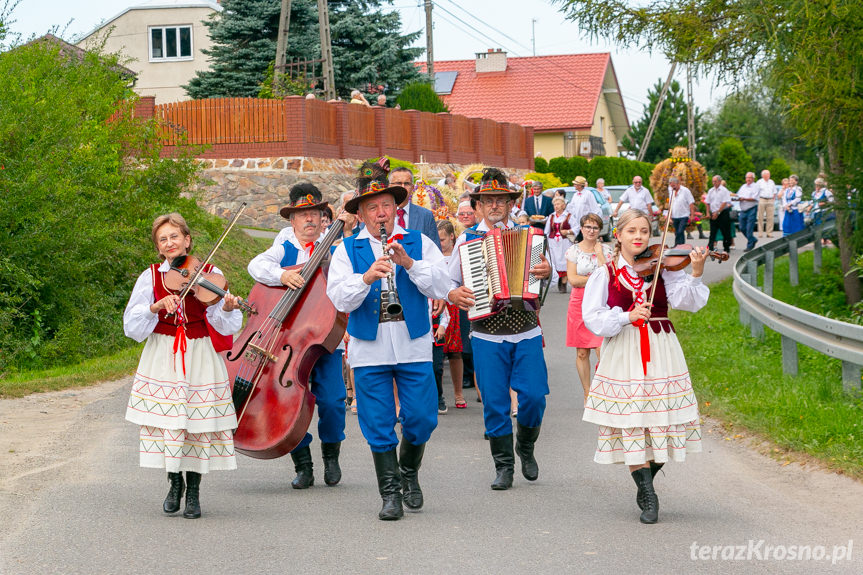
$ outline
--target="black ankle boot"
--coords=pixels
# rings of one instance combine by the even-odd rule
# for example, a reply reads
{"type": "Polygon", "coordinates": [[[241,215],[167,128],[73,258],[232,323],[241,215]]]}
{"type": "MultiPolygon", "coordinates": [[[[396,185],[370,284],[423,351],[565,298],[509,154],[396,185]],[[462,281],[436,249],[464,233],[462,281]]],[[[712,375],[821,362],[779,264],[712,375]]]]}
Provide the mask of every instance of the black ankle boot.
{"type": "Polygon", "coordinates": [[[425,448],[425,444],[419,445],[414,445],[402,438],[399,453],[399,464],[401,476],[401,483],[403,494],[403,502],[409,511],[419,511],[423,505],[423,494],[418,479],[418,471],[420,468],[425,448]]]}
{"type": "Polygon", "coordinates": [[[533,428],[524,426],[520,423],[517,423],[517,430],[515,450],[521,461],[521,468],[523,476],[530,481],[535,481],[538,477],[538,465],[534,457],[534,446],[540,432],[540,426],[534,427],[533,428]]]}
{"type": "Polygon", "coordinates": [[[202,475],[196,472],[186,471],[186,492],[185,507],[183,517],[189,519],[201,518],[201,511],[199,497],[199,488],[202,475]]]}
{"type": "Polygon", "coordinates": [[[180,503],[184,493],[185,485],[182,474],[181,472],[174,473],[172,472],[168,472],[168,478],[170,485],[169,491],[163,503],[163,511],[166,513],[174,513],[180,510],[180,503]]]}
{"type": "Polygon", "coordinates": [[[630,473],[642,494],[643,510],[640,517],[641,522],[647,524],[654,524],[658,522],[659,502],[653,486],[653,476],[650,468],[640,468],[630,473]]]}
{"type": "MultiPolygon", "coordinates": [[[[657,463],[653,461],[649,461],[652,479],[653,477],[654,479],[659,470],[663,467],[665,463],[657,463]]],[[[637,492],[637,503],[640,509],[644,510],[644,505],[643,492],[640,487],[637,492]]]]}
{"type": "Polygon", "coordinates": [[[566,285],[567,279],[563,277],[560,277],[558,281],[558,288],[560,293],[566,293],[567,291],[566,285]]]}
{"type": "Polygon", "coordinates": [[[404,512],[402,504],[401,481],[397,456],[395,448],[385,452],[372,452],[379,489],[382,500],[382,507],[379,513],[379,520],[397,520],[403,517],[404,512]]]}
{"type": "Polygon", "coordinates": [[[297,489],[307,489],[314,484],[312,457],[310,447],[306,446],[291,453],[291,457],[295,465],[296,476],[291,483],[292,488],[297,489]]]}
{"type": "Polygon", "coordinates": [[[513,434],[497,437],[490,437],[489,441],[492,455],[495,463],[496,477],[491,486],[491,490],[508,490],[513,484],[514,467],[513,434]]]}
{"type": "Polygon", "coordinates": [[[341,478],[342,474],[339,464],[340,447],[341,443],[322,443],[321,448],[324,466],[324,480],[326,485],[331,486],[338,484],[341,478]]]}

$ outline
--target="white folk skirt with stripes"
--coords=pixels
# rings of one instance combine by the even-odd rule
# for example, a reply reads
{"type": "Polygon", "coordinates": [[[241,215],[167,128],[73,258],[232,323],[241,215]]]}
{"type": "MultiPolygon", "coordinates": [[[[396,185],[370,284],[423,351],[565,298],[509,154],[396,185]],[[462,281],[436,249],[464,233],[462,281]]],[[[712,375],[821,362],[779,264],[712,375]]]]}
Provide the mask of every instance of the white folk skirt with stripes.
{"type": "Polygon", "coordinates": [[[174,337],[154,333],[148,336],[134,380],[126,412],[126,419],[141,426],[139,443],[141,467],[165,469],[169,472],[190,471],[204,474],[210,471],[236,469],[236,460],[232,434],[237,424],[226,368],[223,359],[217,355],[209,338],[188,339],[185,355],[185,376],[183,371],[182,356],[173,352],[174,337]]]}
{"type": "Polygon", "coordinates": [[[683,353],[675,333],[649,330],[650,358],[645,375],[641,360],[639,329],[629,324],[616,336],[605,339],[601,347],[599,363],[591,383],[583,420],[599,425],[599,435],[594,460],[599,463],[624,463],[628,465],[638,465],[652,460],[658,463],[685,460],[686,453],[701,452],[701,429],[697,402],[683,353]]]}

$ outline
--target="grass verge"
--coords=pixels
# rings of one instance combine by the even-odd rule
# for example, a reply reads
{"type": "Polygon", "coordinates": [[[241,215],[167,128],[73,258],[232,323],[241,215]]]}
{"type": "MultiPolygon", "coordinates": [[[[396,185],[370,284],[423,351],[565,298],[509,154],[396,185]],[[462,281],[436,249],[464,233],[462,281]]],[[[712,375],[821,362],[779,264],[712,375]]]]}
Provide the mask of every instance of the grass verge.
{"type": "MultiPolygon", "coordinates": [[[[766,328],[764,340],[751,338],[748,327],[739,324],[738,305],[732,293],[732,282],[730,278],[712,286],[709,304],[696,314],[673,311],[672,316],[689,365],[702,413],[734,426],[741,426],[771,441],[781,448],[801,452],[819,459],[833,469],[863,480],[863,399],[843,393],[840,361],[822,355],[804,346],[799,346],[799,375],[795,377],[783,374],[780,336],[766,328]]],[[[835,317],[840,315],[833,298],[819,297],[812,287],[828,281],[827,276],[813,278],[810,254],[800,253],[800,287],[788,286],[787,258],[777,259],[774,280],[774,293],[781,299],[802,307],[821,307],[815,312],[824,313],[832,308],[835,317]],[[802,295],[805,291],[816,295],[802,295]]]]}
{"type": "Polygon", "coordinates": [[[21,397],[34,393],[60,390],[69,388],[89,386],[99,382],[113,380],[131,374],[136,368],[143,344],[116,352],[111,355],[90,359],[75,365],[58,367],[49,369],[20,372],[0,381],[0,397],[5,398],[21,397]]]}

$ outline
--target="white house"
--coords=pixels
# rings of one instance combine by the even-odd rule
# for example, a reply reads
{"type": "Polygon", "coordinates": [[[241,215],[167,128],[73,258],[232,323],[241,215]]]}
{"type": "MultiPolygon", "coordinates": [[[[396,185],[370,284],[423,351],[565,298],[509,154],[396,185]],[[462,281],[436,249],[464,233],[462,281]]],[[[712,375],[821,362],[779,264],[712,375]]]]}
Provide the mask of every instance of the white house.
{"type": "Polygon", "coordinates": [[[127,9],[109,19],[78,41],[77,46],[84,48],[91,42],[99,41],[106,33],[105,51],[119,53],[130,60],[122,63],[137,74],[135,90],[140,96],[156,96],[156,104],[189,99],[183,88],[197,72],[209,69],[209,60],[201,51],[212,47],[208,29],[203,23],[214,13],[221,12],[222,8],[216,0],[149,0],[127,9]]]}

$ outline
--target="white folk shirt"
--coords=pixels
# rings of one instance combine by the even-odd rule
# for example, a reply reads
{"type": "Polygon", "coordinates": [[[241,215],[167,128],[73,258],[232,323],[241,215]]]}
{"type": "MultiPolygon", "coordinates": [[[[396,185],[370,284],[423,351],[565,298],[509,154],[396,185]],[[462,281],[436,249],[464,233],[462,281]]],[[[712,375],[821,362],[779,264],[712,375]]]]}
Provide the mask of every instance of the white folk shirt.
{"type": "MultiPolygon", "coordinates": [[[[450,291],[459,287],[462,285],[462,276],[459,246],[467,241],[465,233],[462,233],[455,242],[452,254],[449,260],[449,271],[451,279],[450,291]]],[[[507,342],[514,343],[533,338],[542,334],[541,328],[538,326],[526,332],[518,334],[506,335],[496,335],[471,332],[470,337],[492,342],[497,343],[507,342]]],[[[482,232],[486,232],[490,229],[487,225],[484,219],[477,227],[477,231],[482,232]]],[[[495,227],[510,229],[514,227],[511,222],[507,222],[504,226],[501,222],[495,227]]]]}
{"type": "MultiPolygon", "coordinates": [[[[270,286],[281,286],[281,275],[284,270],[281,266],[281,262],[285,255],[284,241],[288,241],[298,249],[296,264],[305,264],[310,258],[311,247],[305,247],[297,238],[292,227],[286,227],[279,233],[273,246],[257,256],[249,263],[247,269],[252,278],[258,282],[270,286]]],[[[323,234],[314,241],[319,242],[323,234]]]]}
{"type": "Polygon", "coordinates": [[[573,216],[570,221],[570,225],[576,235],[579,234],[581,218],[589,213],[593,213],[601,217],[602,212],[600,207],[591,191],[586,189],[580,191],[576,190],[565,210],[573,216]]]}
{"type": "MultiPolygon", "coordinates": [[[[694,203],[694,199],[690,190],[686,187],[681,185],[674,195],[674,201],[671,207],[671,218],[682,218],[690,216],[690,205],[694,203]]],[[[670,198],[673,192],[674,191],[669,187],[668,193],[670,198]]]]}
{"type": "MultiPolygon", "coordinates": [[[[138,277],[123,316],[124,331],[126,336],[139,342],[144,341],[154,330],[158,322],[158,313],[150,312],[150,306],[155,303],[154,284],[154,278],[149,268],[138,277]]],[[[223,302],[221,299],[216,303],[206,308],[206,319],[215,330],[224,335],[231,335],[239,331],[242,326],[243,317],[241,310],[234,310],[227,312],[222,309],[223,302]]],[[[163,262],[158,268],[158,272],[166,272],[171,268],[167,262],[163,262]]],[[[222,274],[220,270],[214,267],[212,272],[222,274]]],[[[195,297],[190,294],[186,297],[195,297]]]]}
{"type": "Polygon", "coordinates": [[[759,188],[759,199],[774,199],[776,196],[776,187],[774,182],[771,178],[765,181],[763,178],[756,182],[759,188]]]}
{"type": "Polygon", "coordinates": [[[711,214],[719,212],[723,204],[731,205],[731,200],[730,191],[724,186],[720,185],[718,188],[716,187],[711,188],[707,193],[706,202],[710,210],[711,214]]]}
{"type": "Polygon", "coordinates": [[[740,202],[740,211],[745,211],[754,207],[759,197],[760,189],[757,183],[749,184],[744,183],[740,188],[737,195],[740,202]]]}
{"type": "MultiPolygon", "coordinates": [[[[432,361],[433,336],[431,330],[416,339],[411,339],[405,321],[378,323],[376,340],[350,339],[350,366],[357,367],[432,361]]],[[[343,243],[336,249],[329,267],[327,294],[338,311],[349,313],[361,306],[371,288],[363,279],[363,273],[355,272],[343,243]]],[[[420,233],[422,241],[422,260],[415,260],[407,272],[410,279],[424,296],[433,299],[444,299],[449,291],[450,277],[442,254],[430,238],[420,233]]],[[[368,239],[375,257],[379,259],[382,255],[381,241],[371,236],[366,227],[357,234],[357,239],[368,239]]],[[[395,224],[393,235],[406,233],[404,229],[395,224]]],[[[381,291],[388,289],[387,278],[381,278],[381,291]]],[[[398,266],[394,265],[393,274],[397,272],[398,266]]]]}
{"type": "Polygon", "coordinates": [[[620,201],[629,203],[630,209],[637,209],[650,213],[648,206],[654,204],[654,201],[651,194],[648,189],[642,186],[637,189],[633,186],[629,186],[623,194],[620,201]]]}
{"type": "MultiPolygon", "coordinates": [[[[609,274],[607,266],[600,266],[590,276],[585,287],[582,303],[582,314],[586,327],[593,333],[601,337],[614,337],[627,325],[631,324],[629,312],[617,306],[611,309],[608,305],[608,295],[609,274]]],[[[670,308],[693,312],[697,311],[706,305],[709,295],[709,288],[702,282],[701,277],[693,277],[682,270],[678,271],[662,270],[662,275],[670,308]]],[[[625,266],[632,276],[636,276],[636,272],[620,255],[616,264],[619,270],[625,266]]],[[[642,289],[646,295],[651,284],[645,282],[642,289]]],[[[625,283],[625,278],[622,273],[618,280],[625,283]]]]}

